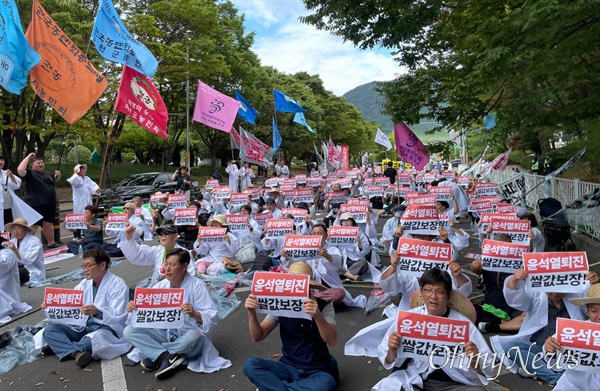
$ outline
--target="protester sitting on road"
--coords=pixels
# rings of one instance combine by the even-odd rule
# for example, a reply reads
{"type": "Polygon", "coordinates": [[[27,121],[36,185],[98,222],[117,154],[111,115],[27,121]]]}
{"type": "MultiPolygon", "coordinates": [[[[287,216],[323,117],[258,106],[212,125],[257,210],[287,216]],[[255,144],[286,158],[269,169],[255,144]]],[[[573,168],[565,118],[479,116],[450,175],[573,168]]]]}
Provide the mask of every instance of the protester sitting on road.
{"type": "MultiPolygon", "coordinates": [[[[146,228],[145,222],[137,215],[135,215],[135,211],[136,207],[134,203],[129,202],[125,204],[123,209],[128,219],[127,226],[133,226],[137,229],[134,232],[134,239],[138,244],[142,242],[142,238],[146,228]]],[[[111,237],[117,237],[112,243],[106,243],[102,244],[102,248],[106,250],[111,257],[122,257],[123,253],[121,250],[122,243],[126,240],[125,235],[125,231],[114,231],[107,229],[105,229],[106,234],[111,237]]],[[[152,238],[147,239],[151,240],[152,238]]]]}
{"type": "MultiPolygon", "coordinates": [[[[262,246],[265,251],[270,251],[271,263],[274,267],[280,265],[280,261],[284,242],[284,238],[268,238],[266,235],[266,228],[263,232],[263,237],[261,241],[262,246]]],[[[289,215],[279,216],[280,219],[294,219],[294,216],[287,214],[289,215]]],[[[295,225],[292,228],[292,234],[296,234],[295,225]]]]}
{"type": "MultiPolygon", "coordinates": [[[[375,267],[371,266],[367,258],[370,254],[372,250],[371,245],[369,241],[364,233],[359,232],[356,238],[356,243],[351,246],[333,246],[338,248],[342,255],[342,265],[338,271],[339,275],[353,281],[357,281],[365,275],[372,281],[378,282],[381,274],[375,267]]],[[[357,224],[352,213],[345,213],[340,216],[341,226],[348,227],[357,227],[357,224]]]]}
{"type": "Polygon", "coordinates": [[[168,193],[163,194],[162,192],[156,192],[155,194],[161,195],[161,199],[158,201],[152,201],[152,220],[153,218],[151,229],[151,233],[155,234],[157,228],[163,225],[164,221],[164,217],[162,213],[166,207],[166,205],[168,198],[168,193]]]}
{"type": "MultiPolygon", "coordinates": [[[[587,389],[592,390],[600,390],[600,373],[591,373],[578,370],[567,367],[565,371],[558,381],[552,391],[560,391],[583,390],[587,389]]],[[[586,310],[590,322],[596,323],[600,323],[600,284],[595,284],[588,290],[587,297],[583,298],[574,298],[568,299],[571,303],[587,309],[586,310]]],[[[544,349],[547,353],[554,354],[563,350],[557,339],[555,334],[545,341],[544,349]]]]}
{"type": "MultiPolygon", "coordinates": [[[[21,302],[20,295],[20,283],[18,261],[14,252],[9,249],[0,248],[0,324],[7,322],[11,320],[11,316],[19,314],[30,310],[32,307],[25,302],[21,302]]],[[[6,241],[4,237],[0,237],[0,243],[6,241]]]]}
{"type": "Polygon", "coordinates": [[[519,219],[524,220],[530,220],[530,230],[529,234],[530,240],[530,246],[531,252],[545,252],[545,239],[541,231],[537,227],[538,224],[537,219],[534,214],[526,208],[522,207],[517,209],[516,215],[519,219]]]}
{"type": "Polygon", "coordinates": [[[131,348],[123,339],[123,331],[127,317],[126,308],[129,296],[129,290],[124,280],[109,271],[110,257],[100,246],[84,251],[82,267],[85,273],[85,279],[78,284],[74,289],[84,291],[82,314],[88,316],[85,327],[72,326],[60,324],[51,324],[36,335],[38,344],[42,346],[41,350],[44,355],[56,354],[60,361],[74,359],[77,366],[85,368],[94,358],[110,360],[127,352],[131,348]]]}
{"type": "Polygon", "coordinates": [[[216,275],[224,273],[226,270],[224,262],[224,258],[234,258],[238,250],[238,238],[232,233],[229,230],[227,219],[224,215],[216,215],[206,224],[210,227],[219,228],[228,228],[223,242],[214,243],[204,243],[199,235],[194,245],[194,252],[202,257],[196,261],[196,267],[199,274],[216,275]]]}
{"type": "MultiPolygon", "coordinates": [[[[141,361],[142,368],[149,372],[155,371],[155,377],[160,380],[171,377],[182,365],[195,372],[212,372],[231,366],[230,362],[218,356],[218,352],[212,343],[210,333],[219,320],[217,309],[206,288],[205,284],[200,280],[190,275],[187,271],[191,262],[190,254],[187,250],[179,248],[172,250],[167,254],[163,264],[165,274],[165,278],[152,287],[158,289],[180,288],[184,290],[183,303],[180,308],[184,317],[184,326],[178,329],[141,328],[129,325],[125,328],[124,335],[126,340],[137,349],[130,353],[128,357],[135,361],[141,361]]],[[[127,305],[127,311],[131,313],[137,309],[134,301],[130,301],[127,305]]]]}
{"type": "Polygon", "coordinates": [[[266,199],[266,207],[267,211],[271,212],[273,217],[271,218],[280,218],[281,214],[281,210],[277,206],[276,200],[270,197],[266,199]]]}
{"type": "MultiPolygon", "coordinates": [[[[135,240],[135,233],[138,229],[131,224],[125,231],[125,241],[122,243],[121,248],[126,259],[134,265],[144,266],[151,265],[155,267],[149,285],[150,287],[165,277],[163,262],[167,253],[172,250],[177,248],[182,249],[182,247],[176,243],[178,236],[177,227],[171,224],[166,224],[156,229],[159,237],[159,245],[154,246],[142,245],[135,240]]],[[[195,277],[196,270],[193,262],[189,262],[189,267],[188,272],[195,277]]]]}
{"type": "Polygon", "coordinates": [[[252,216],[252,207],[249,205],[243,205],[240,209],[240,214],[249,215],[248,225],[248,235],[238,235],[238,244],[242,244],[244,238],[248,238],[254,245],[257,252],[263,250],[261,239],[262,231],[260,226],[252,216]]]}
{"type": "Polygon", "coordinates": [[[455,365],[445,365],[440,368],[430,365],[428,361],[422,361],[398,356],[398,351],[403,337],[398,332],[398,323],[393,321],[377,350],[378,357],[385,369],[395,369],[389,376],[383,379],[374,386],[373,390],[383,391],[392,390],[411,390],[416,387],[426,390],[455,390],[462,389],[486,391],[484,386],[488,382],[487,377],[491,377],[491,352],[484,338],[472,323],[475,317],[475,312],[467,298],[452,291],[452,279],[448,273],[436,268],[425,271],[420,280],[420,289],[411,297],[411,305],[412,309],[407,312],[443,317],[465,321],[469,322],[469,340],[464,346],[465,356],[470,359],[466,368],[455,365]],[[483,359],[487,365],[484,369],[483,359]]]}
{"type": "MultiPolygon", "coordinates": [[[[102,219],[96,218],[98,210],[94,205],[87,205],[84,209],[85,218],[84,223],[87,228],[80,231],[82,236],[80,240],[71,241],[67,243],[68,252],[75,254],[78,254],[80,245],[84,251],[97,246],[101,246],[103,243],[103,234],[102,230],[103,224],[102,219]]],[[[74,231],[73,229],[68,231],[74,231]]]]}
{"type": "MultiPolygon", "coordinates": [[[[313,296],[304,301],[304,312],[312,316],[310,320],[297,318],[280,317],[269,315],[259,323],[256,311],[258,307],[258,302],[255,296],[251,294],[246,300],[245,305],[248,312],[248,322],[251,339],[256,343],[264,340],[279,324],[282,347],[282,356],[278,362],[255,357],[250,357],[245,361],[243,370],[248,379],[262,391],[297,390],[313,390],[328,391],[335,390],[339,381],[338,365],[334,357],[329,354],[328,346],[334,346],[337,341],[337,330],[333,305],[313,296]]],[[[298,274],[313,275],[313,271],[309,265],[304,262],[295,262],[287,272],[298,274]]],[[[312,287],[324,288],[315,284],[311,282],[312,287]]]]}
{"type": "Polygon", "coordinates": [[[559,317],[577,320],[586,320],[586,315],[584,310],[565,299],[584,297],[592,284],[598,284],[598,276],[596,272],[590,271],[586,277],[586,282],[577,293],[556,293],[532,292],[526,287],[527,271],[519,269],[505,281],[503,292],[508,305],[518,310],[527,312],[525,318],[518,334],[514,336],[493,336],[490,340],[495,352],[499,355],[505,354],[504,362],[513,373],[517,372],[523,377],[535,377],[551,385],[556,384],[563,371],[556,371],[546,365],[547,361],[543,358],[535,363],[535,369],[532,365],[534,358],[541,352],[547,338],[556,332],[556,319],[559,317]],[[525,368],[521,367],[517,356],[520,352],[520,358],[526,358],[525,368]],[[518,349],[514,349],[515,345],[518,349]]]}
{"type": "MultiPolygon", "coordinates": [[[[327,214],[323,221],[326,227],[330,227],[336,219],[341,203],[331,203],[330,200],[326,200],[325,205],[327,214]]],[[[341,192],[342,189],[339,183],[334,183],[332,187],[332,192],[341,192]]],[[[346,199],[350,198],[350,189],[344,189],[346,199]]]]}
{"type": "Polygon", "coordinates": [[[29,226],[29,223],[24,218],[17,218],[11,223],[5,225],[5,230],[12,233],[13,238],[7,244],[10,249],[14,252],[18,260],[29,272],[29,282],[34,283],[43,282],[46,278],[46,271],[44,261],[42,242],[34,235],[35,229],[29,226]]]}

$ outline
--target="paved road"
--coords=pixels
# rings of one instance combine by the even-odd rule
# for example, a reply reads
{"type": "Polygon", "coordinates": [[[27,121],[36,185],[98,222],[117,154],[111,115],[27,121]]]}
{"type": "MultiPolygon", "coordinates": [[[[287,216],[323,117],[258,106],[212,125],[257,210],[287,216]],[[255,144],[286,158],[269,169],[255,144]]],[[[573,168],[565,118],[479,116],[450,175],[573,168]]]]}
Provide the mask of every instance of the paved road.
{"type": "MultiPolygon", "coordinates": [[[[252,356],[271,358],[279,354],[280,350],[279,336],[276,330],[267,340],[254,345],[248,336],[246,311],[240,307],[218,325],[213,332],[213,340],[221,355],[232,361],[232,367],[213,374],[198,374],[185,370],[164,381],[157,381],[152,374],[144,373],[140,366],[128,366],[126,356],[109,362],[93,362],[85,370],[77,367],[72,361],[60,363],[55,357],[41,357],[29,364],[21,365],[0,376],[0,390],[84,390],[88,391],[157,390],[211,390],[254,391],[255,387],[243,376],[242,367],[245,358],[252,356]]],[[[338,390],[367,390],[390,372],[381,369],[379,361],[365,357],[348,357],[343,354],[344,343],[360,329],[381,319],[381,310],[366,316],[361,309],[350,308],[337,312],[338,344],[330,351],[339,360],[342,383],[338,390]]],[[[550,389],[547,385],[509,373],[502,375],[488,386],[488,390],[524,390],[533,391],[550,389]]],[[[150,267],[140,267],[124,262],[114,267],[113,272],[122,277],[131,287],[152,273],[150,267]]],[[[75,258],[49,265],[48,277],[54,277],[75,270],[81,263],[80,259],[75,258]]],[[[42,311],[35,310],[0,328],[0,333],[19,325],[28,324],[33,325],[43,319],[42,311]]],[[[42,301],[43,288],[21,288],[21,299],[36,307],[42,301]]],[[[363,294],[368,295],[371,289],[369,284],[353,284],[348,286],[352,295],[363,294]]],[[[248,294],[248,288],[239,288],[236,293],[242,304],[248,294]]],[[[464,250],[461,254],[478,251],[472,240],[472,246],[464,250]]],[[[57,286],[69,288],[74,287],[77,282],[68,282],[57,286]]],[[[465,268],[471,260],[459,257],[459,261],[465,268]]],[[[382,260],[385,265],[389,264],[389,259],[385,256],[382,260]]],[[[460,226],[468,230],[468,224],[463,222],[460,226]]],[[[380,227],[386,222],[382,218],[380,227]]],[[[481,293],[475,290],[474,296],[481,293]]]]}

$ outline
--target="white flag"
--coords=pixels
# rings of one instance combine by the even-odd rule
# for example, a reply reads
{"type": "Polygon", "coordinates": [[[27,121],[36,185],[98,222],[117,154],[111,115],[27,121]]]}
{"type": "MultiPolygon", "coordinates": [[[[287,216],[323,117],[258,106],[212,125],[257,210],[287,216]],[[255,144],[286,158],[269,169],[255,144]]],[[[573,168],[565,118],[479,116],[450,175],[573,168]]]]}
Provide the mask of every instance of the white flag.
{"type": "Polygon", "coordinates": [[[390,141],[386,135],[378,128],[377,131],[375,139],[374,142],[388,149],[386,151],[391,149],[392,145],[390,141]]]}

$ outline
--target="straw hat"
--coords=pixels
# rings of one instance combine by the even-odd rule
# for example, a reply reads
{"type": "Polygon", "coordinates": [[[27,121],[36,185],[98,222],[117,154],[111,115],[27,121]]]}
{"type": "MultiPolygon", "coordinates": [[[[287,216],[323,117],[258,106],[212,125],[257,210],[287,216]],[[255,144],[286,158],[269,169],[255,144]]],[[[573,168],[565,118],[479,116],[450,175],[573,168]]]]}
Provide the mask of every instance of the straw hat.
{"type": "Polygon", "coordinates": [[[588,304],[600,304],[600,284],[593,284],[589,289],[587,293],[587,297],[583,298],[572,298],[568,301],[576,305],[584,307],[588,304]]]}
{"type": "Polygon", "coordinates": [[[330,289],[323,285],[313,280],[313,272],[312,267],[305,262],[300,261],[292,263],[288,269],[288,273],[291,274],[307,275],[311,278],[310,282],[310,286],[318,289],[325,290],[330,289]]]}
{"type": "Polygon", "coordinates": [[[267,192],[271,192],[280,193],[280,191],[279,187],[272,187],[268,189],[267,188],[267,192]]]}
{"type": "Polygon", "coordinates": [[[32,234],[35,232],[35,229],[30,227],[27,220],[23,218],[15,218],[13,222],[5,225],[5,231],[9,232],[12,231],[13,226],[16,225],[22,226],[26,228],[29,233],[32,234]]]}
{"type": "Polygon", "coordinates": [[[207,225],[214,221],[215,221],[221,224],[222,227],[228,226],[228,224],[227,220],[225,216],[221,214],[217,214],[219,215],[212,216],[214,217],[208,221],[207,224],[207,225]]]}
{"type": "Polygon", "coordinates": [[[351,219],[354,220],[354,215],[352,213],[348,212],[341,214],[340,219],[340,221],[351,219]]]}
{"type": "MultiPolygon", "coordinates": [[[[452,290],[448,303],[448,307],[460,313],[468,318],[471,322],[475,323],[476,319],[476,311],[473,305],[469,299],[458,291],[456,290],[452,290]]],[[[425,304],[424,299],[420,288],[411,295],[410,300],[410,307],[413,308],[419,307],[425,304]]]]}

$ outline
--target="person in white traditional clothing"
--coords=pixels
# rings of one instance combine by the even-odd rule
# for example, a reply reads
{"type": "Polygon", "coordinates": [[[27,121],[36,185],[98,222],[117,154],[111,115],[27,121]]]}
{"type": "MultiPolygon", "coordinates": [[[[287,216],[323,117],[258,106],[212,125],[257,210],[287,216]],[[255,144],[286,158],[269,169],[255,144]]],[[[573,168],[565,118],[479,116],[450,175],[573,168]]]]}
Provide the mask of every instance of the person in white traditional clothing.
{"type": "MultiPolygon", "coordinates": [[[[100,189],[98,185],[86,175],[87,171],[87,166],[83,164],[77,164],[73,170],[73,175],[69,178],[67,180],[72,187],[73,195],[73,214],[83,214],[85,206],[92,205],[92,193],[100,194],[100,189]]],[[[75,230],[73,236],[77,239],[81,238],[81,230],[75,230]]]]}
{"type": "Polygon", "coordinates": [[[545,248],[545,239],[541,231],[537,227],[538,224],[536,216],[526,208],[521,207],[517,209],[516,215],[519,219],[524,220],[530,220],[530,229],[529,233],[530,241],[530,246],[531,252],[544,252],[545,248]]]}
{"type": "Polygon", "coordinates": [[[229,165],[227,166],[226,171],[226,172],[229,176],[229,186],[232,192],[235,193],[239,192],[239,179],[240,171],[237,166],[235,161],[231,161],[229,165]]]}
{"type": "Polygon", "coordinates": [[[44,355],[56,354],[60,361],[74,359],[77,366],[85,367],[94,359],[103,359],[110,360],[127,352],[131,348],[122,337],[127,317],[126,311],[129,295],[129,290],[124,280],[109,271],[110,256],[98,246],[84,252],[82,267],[85,273],[85,279],[73,289],[84,290],[84,304],[81,308],[81,313],[88,316],[86,326],[80,327],[58,324],[52,324],[43,329],[36,337],[43,346],[41,350],[44,355]],[[39,340],[39,334],[43,337],[43,341],[39,340]]]}
{"type": "Polygon", "coordinates": [[[280,218],[281,214],[281,210],[277,206],[276,200],[273,198],[267,198],[266,201],[266,209],[270,212],[272,213],[273,218],[280,218]]]}
{"type": "MultiPolygon", "coordinates": [[[[240,214],[244,214],[249,216],[248,227],[249,232],[247,236],[243,236],[248,238],[254,245],[257,251],[262,251],[263,247],[261,241],[262,231],[260,226],[252,216],[252,207],[249,205],[243,205],[240,209],[240,214]]],[[[241,235],[238,235],[239,240],[243,240],[243,237],[239,237],[241,235]]]]}
{"type": "MultiPolygon", "coordinates": [[[[600,372],[594,373],[581,371],[567,367],[565,371],[558,381],[552,391],[591,390],[600,390],[600,372]]],[[[568,299],[571,303],[587,309],[586,310],[590,322],[596,323],[600,323],[600,284],[595,284],[588,290],[587,297],[583,298],[574,298],[568,299]]],[[[555,354],[559,351],[563,350],[557,339],[556,334],[545,340],[544,351],[550,354],[555,354]]]]}
{"type": "Polygon", "coordinates": [[[505,365],[514,373],[518,373],[523,377],[535,377],[551,385],[555,385],[562,373],[547,366],[546,359],[536,360],[536,369],[532,366],[534,359],[540,352],[543,356],[542,348],[547,338],[556,333],[556,319],[559,317],[577,320],[586,320],[585,311],[571,302],[567,299],[584,297],[592,284],[598,284],[598,276],[596,272],[590,271],[586,277],[586,281],[576,293],[557,293],[531,292],[526,285],[527,274],[525,270],[519,269],[511,276],[506,279],[503,291],[507,304],[516,309],[527,313],[518,334],[507,336],[494,336],[489,338],[494,350],[498,355],[503,355],[505,365]],[[521,359],[517,359],[518,353],[526,360],[524,368],[519,365],[521,359]]]}
{"type": "Polygon", "coordinates": [[[132,198],[132,203],[136,206],[135,215],[138,216],[142,220],[144,227],[144,232],[143,237],[146,241],[150,240],[153,236],[152,232],[152,228],[153,218],[151,212],[147,208],[143,207],[143,200],[141,196],[136,196],[132,198]]]}
{"type": "Polygon", "coordinates": [[[277,176],[281,178],[289,178],[290,176],[290,171],[289,167],[285,164],[285,160],[281,159],[275,167],[275,171],[277,176]]]}
{"type": "MultiPolygon", "coordinates": [[[[218,356],[218,352],[212,343],[210,333],[219,320],[218,312],[203,282],[195,277],[190,276],[187,271],[191,261],[189,252],[184,249],[174,249],[167,254],[163,265],[166,278],[156,284],[152,288],[160,289],[179,288],[184,290],[184,296],[183,303],[180,308],[184,317],[184,324],[182,328],[176,329],[159,329],[134,327],[129,324],[125,329],[124,334],[127,341],[137,348],[128,355],[131,360],[141,361],[141,365],[147,372],[156,371],[155,377],[161,381],[173,375],[180,366],[185,365],[194,372],[213,372],[231,366],[231,362],[218,356]]],[[[134,301],[130,301],[127,306],[127,311],[131,313],[137,309],[134,301]]]]}
{"type": "Polygon", "coordinates": [[[29,282],[34,283],[43,282],[46,278],[46,273],[43,252],[43,247],[40,239],[34,236],[35,228],[29,227],[29,223],[24,218],[16,218],[12,223],[6,224],[5,228],[7,232],[11,232],[13,237],[7,244],[9,249],[14,252],[18,260],[29,272],[29,282]]]}
{"type": "MultiPolygon", "coordinates": [[[[210,275],[217,275],[226,272],[225,263],[226,258],[234,258],[238,250],[238,238],[232,233],[228,229],[223,242],[213,243],[202,242],[200,235],[194,245],[194,251],[203,257],[196,261],[196,267],[199,273],[210,275]]],[[[225,215],[216,215],[206,224],[210,227],[221,228],[228,228],[228,223],[225,215]]]]}
{"type": "Polygon", "coordinates": [[[256,177],[255,176],[254,171],[250,168],[250,163],[246,162],[240,171],[241,183],[241,189],[242,191],[249,187],[251,184],[252,178],[256,177]]]}
{"type": "MultiPolygon", "coordinates": [[[[171,224],[166,224],[156,229],[157,234],[159,237],[159,245],[151,246],[139,244],[135,239],[135,232],[140,229],[132,225],[125,230],[125,240],[121,245],[121,249],[126,259],[134,265],[143,266],[154,266],[149,286],[153,285],[157,282],[163,279],[165,275],[163,267],[163,262],[168,252],[175,248],[184,248],[177,244],[178,232],[177,227],[171,224]]],[[[196,272],[194,262],[189,262],[189,271],[190,275],[195,276],[196,272]]]]}
{"type": "MultiPolygon", "coordinates": [[[[20,188],[21,184],[21,180],[18,176],[14,175],[10,169],[4,170],[5,162],[6,162],[4,157],[0,155],[0,180],[2,184],[3,197],[0,197],[0,203],[2,206],[3,213],[0,213],[0,228],[3,228],[5,224],[12,222],[14,218],[20,216],[13,216],[13,210],[14,200],[16,196],[14,191],[20,188]]],[[[22,200],[20,204],[26,205],[22,200]]],[[[23,217],[28,218],[25,216],[21,216],[23,217]]]]}
{"type": "MultiPolygon", "coordinates": [[[[11,316],[19,314],[30,310],[32,307],[25,302],[21,302],[20,297],[20,283],[18,261],[14,252],[9,249],[0,249],[0,324],[11,320],[11,316]]],[[[4,242],[6,239],[0,237],[0,243],[4,242]]]]}
{"type": "Polygon", "coordinates": [[[395,369],[390,375],[376,384],[372,389],[376,391],[399,390],[411,391],[417,388],[424,390],[454,390],[485,391],[485,386],[488,382],[487,378],[492,376],[492,362],[491,351],[482,335],[472,323],[475,317],[475,311],[467,298],[452,291],[452,282],[450,276],[447,272],[434,268],[423,273],[420,282],[420,289],[413,296],[411,302],[413,308],[409,312],[461,320],[469,322],[469,337],[464,346],[464,356],[462,361],[467,360],[465,367],[460,368],[450,365],[445,365],[440,368],[430,366],[428,361],[411,360],[398,356],[398,350],[401,344],[402,337],[398,332],[398,325],[396,321],[391,324],[377,350],[377,355],[385,369],[395,369]]]}
{"type": "MultiPolygon", "coordinates": [[[[140,244],[147,226],[140,216],[135,215],[136,205],[128,201],[123,208],[124,212],[127,216],[127,226],[134,226],[137,228],[134,232],[134,240],[140,244]]],[[[101,246],[106,250],[111,257],[120,257],[124,255],[120,248],[126,239],[126,235],[125,231],[114,231],[105,229],[105,232],[108,236],[117,238],[111,243],[105,243],[101,246]]],[[[146,239],[151,240],[152,238],[146,239]]]]}

